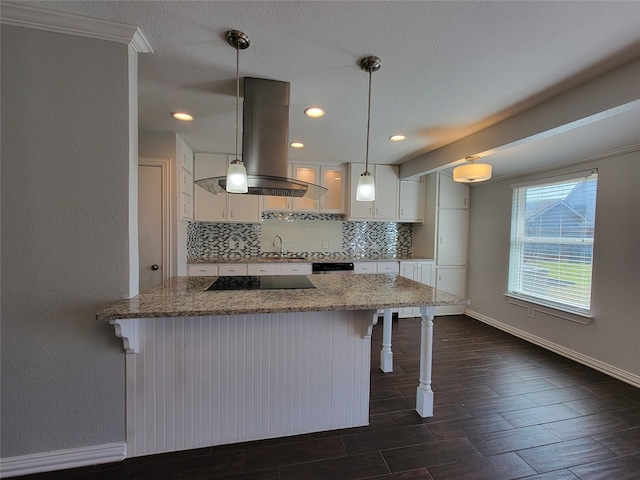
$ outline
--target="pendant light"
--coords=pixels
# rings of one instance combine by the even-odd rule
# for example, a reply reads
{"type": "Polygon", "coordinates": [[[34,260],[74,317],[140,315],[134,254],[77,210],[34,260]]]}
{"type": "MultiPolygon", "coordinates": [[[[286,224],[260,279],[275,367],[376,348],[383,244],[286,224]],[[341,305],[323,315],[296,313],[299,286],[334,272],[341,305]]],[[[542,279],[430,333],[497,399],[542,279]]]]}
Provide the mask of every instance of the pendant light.
{"type": "Polygon", "coordinates": [[[470,156],[465,158],[465,160],[470,163],[453,168],[453,180],[462,183],[473,183],[487,180],[491,178],[492,172],[492,168],[491,164],[473,163],[481,157],[475,156],[470,156]]]}
{"type": "Polygon", "coordinates": [[[227,173],[226,191],[230,193],[248,193],[247,176],[246,169],[238,154],[239,148],[239,109],[240,87],[239,64],[239,50],[248,48],[250,43],[247,35],[242,32],[235,30],[231,30],[226,33],[227,42],[236,49],[236,142],[235,159],[230,163],[227,173]]]}
{"type": "Polygon", "coordinates": [[[375,183],[374,178],[368,170],[369,148],[370,125],[371,109],[371,74],[379,69],[381,65],[381,58],[374,56],[369,56],[361,59],[359,64],[362,70],[369,73],[369,86],[368,103],[367,126],[366,151],[365,164],[365,170],[361,175],[358,181],[356,193],[356,201],[375,201],[375,183]]]}

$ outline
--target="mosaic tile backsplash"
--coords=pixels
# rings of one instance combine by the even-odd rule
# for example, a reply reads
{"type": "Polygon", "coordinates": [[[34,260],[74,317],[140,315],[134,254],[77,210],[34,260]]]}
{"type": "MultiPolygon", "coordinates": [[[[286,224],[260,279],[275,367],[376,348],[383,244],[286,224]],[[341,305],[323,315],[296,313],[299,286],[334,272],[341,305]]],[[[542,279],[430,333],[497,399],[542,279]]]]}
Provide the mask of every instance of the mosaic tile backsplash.
{"type": "Polygon", "coordinates": [[[278,252],[279,242],[274,246],[274,237],[276,233],[283,238],[283,245],[285,252],[310,258],[343,257],[368,258],[401,258],[410,257],[412,252],[412,224],[389,222],[344,222],[339,215],[303,214],[284,214],[265,213],[261,224],[202,223],[196,222],[187,222],[187,260],[197,260],[209,257],[249,257],[278,252]]]}

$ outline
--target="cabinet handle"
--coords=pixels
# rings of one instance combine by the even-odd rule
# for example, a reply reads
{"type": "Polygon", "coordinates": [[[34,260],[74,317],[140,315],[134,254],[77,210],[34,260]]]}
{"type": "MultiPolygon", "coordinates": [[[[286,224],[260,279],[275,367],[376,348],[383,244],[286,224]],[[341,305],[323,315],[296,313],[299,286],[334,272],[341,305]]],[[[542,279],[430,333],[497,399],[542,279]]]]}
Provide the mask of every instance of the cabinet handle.
{"type": "Polygon", "coordinates": [[[223,209],[222,214],[222,218],[225,218],[225,212],[223,209]]]}
{"type": "Polygon", "coordinates": [[[230,218],[233,218],[233,212],[234,211],[230,210],[230,218]]]}
{"type": "Polygon", "coordinates": [[[467,200],[468,199],[464,198],[463,202],[466,207],[467,204],[467,200]]]}
{"type": "Polygon", "coordinates": [[[373,211],[371,207],[369,210],[370,217],[371,216],[373,215],[373,211]]]}
{"type": "Polygon", "coordinates": [[[379,215],[379,210],[380,209],[376,208],[376,215],[379,215]]]}
{"type": "Polygon", "coordinates": [[[440,236],[440,243],[443,243],[443,238],[444,237],[440,236]]]}

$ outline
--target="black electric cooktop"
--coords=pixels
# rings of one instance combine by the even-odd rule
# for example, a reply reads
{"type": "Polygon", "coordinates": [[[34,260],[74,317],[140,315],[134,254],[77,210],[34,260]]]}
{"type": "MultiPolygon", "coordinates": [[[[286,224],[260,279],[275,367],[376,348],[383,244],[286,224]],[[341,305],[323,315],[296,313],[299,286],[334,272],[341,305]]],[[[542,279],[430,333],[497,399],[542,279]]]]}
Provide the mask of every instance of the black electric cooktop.
{"type": "Polygon", "coordinates": [[[220,276],[206,289],[207,291],[230,290],[258,290],[281,289],[307,289],[316,288],[305,275],[268,275],[264,276],[220,276]]]}

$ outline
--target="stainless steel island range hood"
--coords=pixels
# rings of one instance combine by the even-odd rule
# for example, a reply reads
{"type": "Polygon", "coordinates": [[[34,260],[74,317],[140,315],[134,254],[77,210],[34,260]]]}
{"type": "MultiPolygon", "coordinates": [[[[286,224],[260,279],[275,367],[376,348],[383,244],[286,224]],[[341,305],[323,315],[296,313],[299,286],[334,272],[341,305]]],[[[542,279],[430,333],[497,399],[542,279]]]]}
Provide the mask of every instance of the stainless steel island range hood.
{"type": "MultiPolygon", "coordinates": [[[[297,197],[319,198],[328,190],[323,187],[287,177],[288,169],[288,146],[289,108],[290,84],[286,82],[256,78],[244,77],[244,87],[242,159],[247,171],[248,194],[297,197]]],[[[208,178],[195,181],[197,185],[214,194],[226,193],[226,176],[208,178]]]]}

